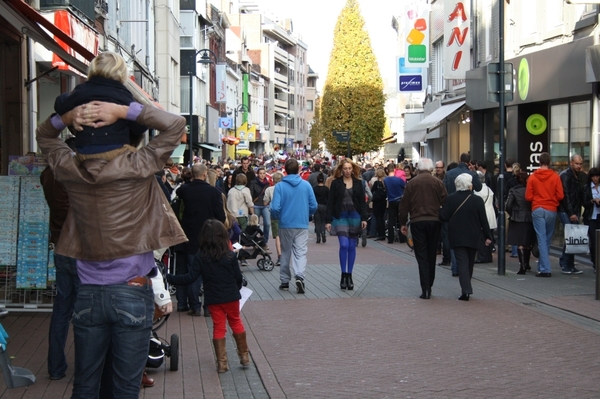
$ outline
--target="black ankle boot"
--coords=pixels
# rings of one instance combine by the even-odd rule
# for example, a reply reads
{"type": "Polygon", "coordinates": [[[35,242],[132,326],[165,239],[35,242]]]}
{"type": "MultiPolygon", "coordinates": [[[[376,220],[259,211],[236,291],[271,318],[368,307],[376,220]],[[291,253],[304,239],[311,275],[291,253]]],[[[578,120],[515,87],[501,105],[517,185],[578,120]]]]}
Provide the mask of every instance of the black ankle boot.
{"type": "Polygon", "coordinates": [[[341,276],[340,287],[343,291],[344,290],[347,288],[347,273],[342,273],[341,276]]]}
{"type": "Polygon", "coordinates": [[[519,269],[517,273],[518,275],[522,275],[526,274],[526,272],[524,266],[524,260],[523,251],[525,251],[521,248],[518,248],[519,268],[519,269]]]}
{"type": "Polygon", "coordinates": [[[346,273],[346,277],[347,287],[348,290],[353,290],[354,287],[352,278],[352,274],[350,273],[346,273]]]}
{"type": "Polygon", "coordinates": [[[321,234],[319,233],[317,233],[316,243],[319,244],[321,241],[321,234]]]}
{"type": "Polygon", "coordinates": [[[524,268],[526,271],[530,271],[531,269],[530,262],[531,250],[529,249],[525,249],[524,247],[523,252],[523,262],[524,268]]]}
{"type": "Polygon", "coordinates": [[[326,243],[326,233],[323,233],[322,236],[322,242],[325,243],[326,243]]]}

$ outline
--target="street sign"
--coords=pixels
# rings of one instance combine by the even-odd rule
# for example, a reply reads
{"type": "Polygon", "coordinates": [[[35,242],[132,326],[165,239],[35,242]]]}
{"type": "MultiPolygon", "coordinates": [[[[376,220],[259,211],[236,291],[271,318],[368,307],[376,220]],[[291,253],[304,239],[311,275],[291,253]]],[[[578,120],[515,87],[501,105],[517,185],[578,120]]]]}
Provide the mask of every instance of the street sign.
{"type": "Polygon", "coordinates": [[[338,142],[348,142],[350,139],[350,132],[348,131],[343,131],[337,132],[339,131],[334,131],[333,134],[335,138],[338,142]]]}
{"type": "MultiPolygon", "coordinates": [[[[493,102],[499,102],[500,98],[500,92],[501,88],[499,87],[500,67],[500,63],[489,63],[487,66],[488,101],[493,102]]],[[[504,84],[505,102],[509,102],[513,100],[514,85],[513,74],[513,63],[504,63],[504,84]]]]}

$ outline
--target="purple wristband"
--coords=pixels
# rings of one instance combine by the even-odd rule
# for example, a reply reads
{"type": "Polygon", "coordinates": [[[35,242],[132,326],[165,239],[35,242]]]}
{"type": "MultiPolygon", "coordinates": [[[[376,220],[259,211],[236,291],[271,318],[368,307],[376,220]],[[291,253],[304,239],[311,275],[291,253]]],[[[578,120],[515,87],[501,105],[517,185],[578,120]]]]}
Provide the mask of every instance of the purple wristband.
{"type": "Polygon", "coordinates": [[[130,103],[126,117],[127,120],[132,121],[136,121],[143,109],[143,105],[139,103],[135,102],[131,102],[133,103],[130,103]]]}
{"type": "Polygon", "coordinates": [[[51,116],[50,121],[53,127],[57,130],[62,131],[66,126],[63,122],[61,118],[58,114],[55,114],[51,116]]]}

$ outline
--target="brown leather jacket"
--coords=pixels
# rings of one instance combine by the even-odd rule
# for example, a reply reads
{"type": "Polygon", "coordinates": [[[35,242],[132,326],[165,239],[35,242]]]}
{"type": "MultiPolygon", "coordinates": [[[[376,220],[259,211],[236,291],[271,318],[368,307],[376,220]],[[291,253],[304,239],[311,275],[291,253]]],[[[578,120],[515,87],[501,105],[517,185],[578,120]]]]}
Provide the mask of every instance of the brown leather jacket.
{"type": "Polygon", "coordinates": [[[54,128],[48,119],[37,128],[36,137],[40,148],[47,157],[56,179],[61,182],[67,191],[70,203],[70,209],[64,224],[55,253],[81,260],[99,261],[123,258],[188,241],[165,196],[159,187],[154,173],[160,171],[179,143],[185,128],[185,118],[150,106],[144,107],[136,122],[162,132],[138,151],[128,151],[111,160],[93,159],[77,162],[70,148],[58,136],[60,132],[54,128]]]}

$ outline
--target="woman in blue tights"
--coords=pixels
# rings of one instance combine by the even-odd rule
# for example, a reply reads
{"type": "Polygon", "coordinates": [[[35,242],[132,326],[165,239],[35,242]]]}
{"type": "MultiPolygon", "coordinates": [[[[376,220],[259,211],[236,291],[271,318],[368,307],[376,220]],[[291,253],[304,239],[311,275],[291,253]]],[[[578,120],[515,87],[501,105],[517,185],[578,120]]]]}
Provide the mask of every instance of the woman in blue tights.
{"type": "Polygon", "coordinates": [[[346,159],[339,163],[334,173],[334,179],[331,184],[327,208],[325,228],[333,235],[337,235],[340,246],[339,253],[341,272],[340,288],[350,290],[354,288],[352,273],[356,255],[356,246],[358,238],[367,224],[367,207],[365,193],[360,176],[360,168],[351,161],[346,159]]]}

